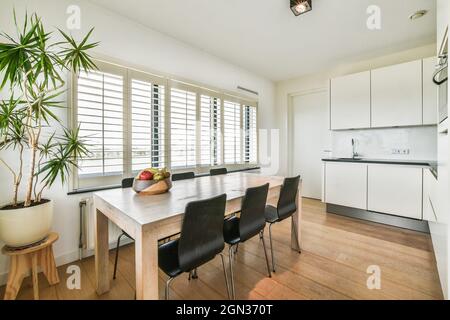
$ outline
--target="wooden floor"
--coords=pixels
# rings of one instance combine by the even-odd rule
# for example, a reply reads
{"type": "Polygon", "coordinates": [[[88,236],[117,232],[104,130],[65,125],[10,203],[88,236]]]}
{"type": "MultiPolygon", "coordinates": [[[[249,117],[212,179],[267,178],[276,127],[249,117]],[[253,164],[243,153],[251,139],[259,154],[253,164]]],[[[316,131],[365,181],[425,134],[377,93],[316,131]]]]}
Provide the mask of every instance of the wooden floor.
{"type": "MultiPolygon", "coordinates": [[[[257,237],[240,246],[235,265],[236,294],[238,299],[442,299],[442,295],[432,249],[431,239],[429,235],[325,213],[325,206],[316,200],[304,199],[303,206],[302,244],[303,250],[301,256],[290,249],[290,220],[273,226],[274,246],[277,270],[271,279],[267,277],[264,255],[261,243],[257,237]],[[366,270],[371,264],[381,267],[381,290],[369,290],[366,284],[368,276],[366,270]]],[[[67,266],[59,267],[60,284],[51,288],[40,274],[40,291],[41,299],[134,299],[134,246],[128,245],[121,249],[117,279],[111,282],[111,292],[98,297],[95,292],[95,280],[94,261],[92,257],[72,264],[80,266],[82,272],[81,290],[70,290],[66,288],[67,266]]],[[[171,299],[226,299],[226,289],[220,259],[219,257],[198,270],[199,279],[188,281],[187,274],[179,277],[172,282],[171,299]]],[[[27,277],[17,299],[32,299],[31,280],[27,277]]],[[[163,281],[167,278],[160,272],[160,297],[163,298],[163,281]]],[[[4,287],[0,287],[0,294],[3,298],[4,287]]],[[[114,254],[111,250],[111,270],[114,254]]]]}

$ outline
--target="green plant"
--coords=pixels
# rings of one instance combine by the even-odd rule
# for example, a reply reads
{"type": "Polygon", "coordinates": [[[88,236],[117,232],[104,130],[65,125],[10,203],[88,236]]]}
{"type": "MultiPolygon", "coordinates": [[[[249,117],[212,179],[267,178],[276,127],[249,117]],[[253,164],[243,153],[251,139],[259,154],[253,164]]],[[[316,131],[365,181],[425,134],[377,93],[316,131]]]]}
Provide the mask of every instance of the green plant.
{"type": "Polygon", "coordinates": [[[35,202],[41,202],[43,190],[52,186],[59,176],[63,184],[67,179],[72,166],[77,166],[77,161],[89,154],[86,146],[79,134],[79,127],[72,130],[66,129],[53,111],[56,108],[63,108],[63,102],[56,100],[66,91],[64,78],[65,73],[86,71],[97,69],[88,52],[99,43],[88,43],[92,30],[78,43],[69,35],[58,29],[63,41],[51,42],[53,33],[45,30],[41,19],[35,13],[29,17],[26,13],[23,25],[19,25],[14,11],[14,20],[18,35],[14,36],[1,32],[0,37],[6,41],[0,43],[0,90],[7,92],[10,99],[0,101],[0,150],[12,149],[18,153],[18,169],[14,170],[4,159],[0,158],[0,162],[10,171],[14,178],[13,207],[18,205],[18,193],[24,174],[24,156],[28,151],[30,160],[25,192],[24,208],[35,202]],[[55,122],[63,128],[58,135],[56,130],[45,139],[43,131],[49,131],[49,127],[53,127],[55,122]]]}

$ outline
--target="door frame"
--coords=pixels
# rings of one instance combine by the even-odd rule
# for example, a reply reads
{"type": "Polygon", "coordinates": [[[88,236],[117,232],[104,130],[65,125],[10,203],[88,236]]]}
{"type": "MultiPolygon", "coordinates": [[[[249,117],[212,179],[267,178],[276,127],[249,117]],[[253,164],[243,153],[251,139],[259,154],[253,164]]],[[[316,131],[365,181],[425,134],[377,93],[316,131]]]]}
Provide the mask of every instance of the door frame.
{"type": "MultiPolygon", "coordinates": [[[[320,87],[312,89],[291,93],[288,94],[288,121],[287,125],[288,133],[288,140],[287,142],[288,146],[288,150],[287,154],[288,158],[288,172],[289,176],[293,176],[293,159],[294,155],[293,150],[293,126],[293,99],[299,96],[303,96],[320,93],[326,93],[327,97],[328,104],[327,111],[328,117],[329,119],[330,105],[330,96],[329,87],[320,87]]],[[[330,127],[328,121],[328,128],[330,127]]]]}

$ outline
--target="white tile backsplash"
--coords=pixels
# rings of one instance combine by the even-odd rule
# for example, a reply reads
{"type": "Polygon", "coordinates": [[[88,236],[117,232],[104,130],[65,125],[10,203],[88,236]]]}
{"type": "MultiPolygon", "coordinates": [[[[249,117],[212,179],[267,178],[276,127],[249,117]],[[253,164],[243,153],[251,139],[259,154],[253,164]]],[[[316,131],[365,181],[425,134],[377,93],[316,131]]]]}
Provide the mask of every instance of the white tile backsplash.
{"type": "Polygon", "coordinates": [[[393,159],[416,160],[430,160],[435,161],[437,158],[437,126],[425,126],[421,127],[390,128],[376,129],[332,131],[332,157],[352,157],[352,149],[351,140],[356,138],[356,150],[361,157],[377,159],[393,159]],[[409,154],[393,154],[394,149],[401,150],[405,150],[409,149],[409,154]]]}

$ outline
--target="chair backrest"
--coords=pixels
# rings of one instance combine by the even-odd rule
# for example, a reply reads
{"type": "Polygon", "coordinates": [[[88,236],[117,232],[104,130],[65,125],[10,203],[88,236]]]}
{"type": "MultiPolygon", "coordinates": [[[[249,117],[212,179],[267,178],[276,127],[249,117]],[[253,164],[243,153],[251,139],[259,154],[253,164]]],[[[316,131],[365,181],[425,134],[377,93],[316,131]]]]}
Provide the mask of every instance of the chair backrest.
{"type": "Polygon", "coordinates": [[[278,215],[280,219],[284,219],[290,217],[297,209],[296,200],[300,178],[300,176],[296,176],[298,177],[285,178],[282,186],[281,187],[280,194],[277,207],[278,215]]]}
{"type": "Polygon", "coordinates": [[[172,177],[172,181],[177,181],[191,179],[195,178],[195,176],[194,172],[183,172],[185,173],[181,173],[173,174],[172,177]]]}
{"type": "Polygon", "coordinates": [[[216,169],[210,169],[210,175],[213,176],[227,174],[228,172],[226,168],[218,168],[216,169]]]}
{"type": "Polygon", "coordinates": [[[129,188],[133,186],[133,184],[134,178],[126,178],[122,180],[121,184],[122,188],[129,188]]]}
{"type": "Polygon", "coordinates": [[[226,194],[224,194],[210,199],[198,201],[194,201],[187,204],[182,225],[178,249],[178,255],[181,271],[187,272],[211,260],[224,249],[224,243],[223,230],[226,199],[226,194]]]}
{"type": "Polygon", "coordinates": [[[239,229],[240,237],[241,241],[245,241],[257,235],[260,231],[264,229],[266,223],[265,218],[265,210],[267,198],[269,187],[269,182],[267,184],[257,187],[247,189],[244,197],[242,201],[241,212],[239,223],[239,229]]]}

